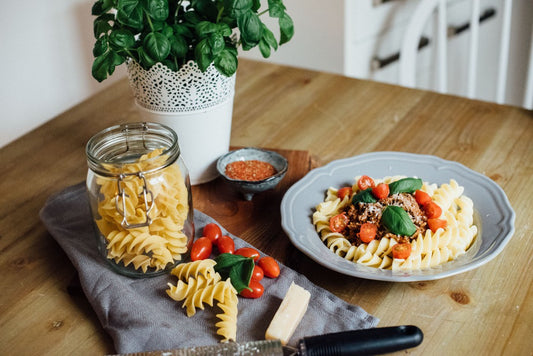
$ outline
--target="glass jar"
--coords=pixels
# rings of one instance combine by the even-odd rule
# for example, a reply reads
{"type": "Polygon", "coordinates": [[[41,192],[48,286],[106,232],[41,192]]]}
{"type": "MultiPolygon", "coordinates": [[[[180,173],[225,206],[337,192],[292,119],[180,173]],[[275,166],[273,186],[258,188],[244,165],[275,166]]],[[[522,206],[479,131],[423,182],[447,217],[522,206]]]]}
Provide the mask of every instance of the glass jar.
{"type": "Polygon", "coordinates": [[[96,134],[88,142],[86,148],[88,171],[86,183],[100,252],[116,271],[131,277],[142,277],[158,275],[164,273],[186,258],[189,253],[194,236],[193,208],[188,170],[180,156],[177,134],[171,129],[163,125],[152,123],[130,123],[111,127],[96,134]]]}

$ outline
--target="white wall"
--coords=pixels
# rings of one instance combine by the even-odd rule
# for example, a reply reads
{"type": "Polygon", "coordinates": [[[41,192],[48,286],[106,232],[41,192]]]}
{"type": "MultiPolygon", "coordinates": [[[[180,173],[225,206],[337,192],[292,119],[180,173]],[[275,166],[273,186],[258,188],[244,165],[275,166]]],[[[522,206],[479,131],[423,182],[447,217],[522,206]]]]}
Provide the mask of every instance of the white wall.
{"type": "Polygon", "coordinates": [[[91,77],[93,37],[91,9],[93,0],[50,0],[12,1],[2,0],[0,15],[0,76],[1,80],[0,103],[2,110],[2,127],[0,131],[0,147],[5,145],[80,102],[124,75],[126,70],[120,70],[109,80],[99,83],[91,77]]]}
{"type": "MultiPolygon", "coordinates": [[[[112,77],[99,84],[91,75],[93,40],[91,8],[94,0],[47,0],[13,1],[1,0],[0,21],[0,104],[2,108],[2,126],[0,130],[0,148],[59,114],[67,110],[125,75],[125,66],[120,67],[112,77]]],[[[348,74],[345,53],[345,23],[356,19],[345,18],[345,4],[355,4],[359,6],[372,0],[333,0],[325,7],[323,0],[284,0],[295,23],[296,32],[292,41],[282,46],[268,60],[272,62],[331,72],[348,74]]],[[[514,0],[514,4],[526,11],[518,11],[518,24],[512,26],[526,26],[526,34],[531,32],[531,0],[514,0]]],[[[522,38],[517,45],[511,42],[511,52],[518,44],[519,52],[527,54],[527,43],[522,38]]],[[[523,70],[511,67],[509,78],[524,78],[523,70]]],[[[257,51],[244,52],[245,57],[263,59],[257,51]]],[[[519,97],[510,89],[509,96],[519,97]]]]}

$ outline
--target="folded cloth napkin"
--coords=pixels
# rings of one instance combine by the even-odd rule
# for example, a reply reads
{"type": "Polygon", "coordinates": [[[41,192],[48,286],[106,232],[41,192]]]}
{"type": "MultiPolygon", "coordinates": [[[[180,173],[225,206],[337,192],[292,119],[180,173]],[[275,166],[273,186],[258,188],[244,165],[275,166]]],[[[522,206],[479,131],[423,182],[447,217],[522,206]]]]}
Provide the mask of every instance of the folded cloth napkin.
{"type": "MultiPolygon", "coordinates": [[[[64,250],[77,270],[82,288],[105,330],[111,335],[118,353],[147,351],[217,344],[221,338],[216,333],[216,314],[221,312],[216,305],[212,308],[208,306],[188,319],[181,304],[168,297],[165,291],[169,282],[176,284],[176,277],[166,274],[150,278],[129,278],[114,272],[98,251],[85,185],[81,183],[68,188],[49,198],[40,213],[41,219],[52,236],[64,250]]],[[[311,292],[311,300],[307,311],[289,344],[295,345],[301,337],[341,331],[376,327],[378,319],[357,306],[352,305],[310,282],[307,278],[286,266],[280,264],[282,274],[276,279],[265,278],[261,281],[266,291],[260,299],[239,298],[238,313],[237,342],[264,340],[265,331],[292,281],[311,292]]],[[[197,231],[210,222],[217,222],[208,216],[196,210],[194,220],[197,231]]],[[[250,246],[243,240],[224,231],[235,240],[236,248],[250,246]]]]}

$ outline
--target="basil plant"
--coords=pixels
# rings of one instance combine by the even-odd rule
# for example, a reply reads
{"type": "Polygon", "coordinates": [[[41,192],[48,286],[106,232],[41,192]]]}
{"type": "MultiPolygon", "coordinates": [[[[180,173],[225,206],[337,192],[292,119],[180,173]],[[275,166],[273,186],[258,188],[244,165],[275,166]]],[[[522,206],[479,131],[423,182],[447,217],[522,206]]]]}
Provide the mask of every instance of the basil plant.
{"type": "Polygon", "coordinates": [[[114,72],[115,67],[122,64],[129,58],[138,62],[143,68],[148,69],[159,61],[174,71],[189,60],[195,60],[201,70],[205,71],[213,62],[219,72],[227,76],[233,75],[238,68],[237,49],[240,45],[244,51],[258,46],[263,57],[269,57],[272,49],[277,50],[278,46],[289,41],[294,33],[293,21],[287,13],[282,0],[101,0],[97,0],[92,7],[92,15],[97,16],[94,20],[94,34],[96,41],[93,50],[94,60],[92,68],[92,76],[101,82],[114,72]],[[276,19],[279,25],[279,41],[272,32],[261,20],[260,16],[266,14],[276,19]]]}

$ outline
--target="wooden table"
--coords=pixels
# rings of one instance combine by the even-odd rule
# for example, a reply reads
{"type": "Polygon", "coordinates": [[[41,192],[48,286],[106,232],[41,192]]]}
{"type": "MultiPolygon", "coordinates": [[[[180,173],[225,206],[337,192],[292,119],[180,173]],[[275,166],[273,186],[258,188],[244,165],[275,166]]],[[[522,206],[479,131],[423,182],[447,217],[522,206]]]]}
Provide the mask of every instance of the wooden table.
{"type": "MultiPolygon", "coordinates": [[[[532,287],[533,223],[533,112],[517,108],[293,68],[242,60],[238,71],[231,143],[236,146],[254,146],[279,149],[294,156],[296,164],[277,190],[256,196],[252,202],[244,202],[236,195],[225,192],[218,181],[193,187],[195,207],[210,214],[230,231],[275,257],[348,302],[358,305],[381,319],[380,326],[411,324],[419,326],[426,335],[423,344],[408,353],[424,355],[531,355],[533,348],[533,291],[532,287]],[[498,257],[478,269],[451,277],[429,282],[395,283],[359,279],[329,271],[313,262],[292,246],[280,227],[279,204],[284,191],[312,166],[368,152],[385,150],[430,154],[461,163],[491,178],[505,190],[517,215],[515,236],[498,257]],[[265,218],[261,211],[271,211],[271,217],[265,218]]],[[[84,296],[76,286],[76,272],[67,257],[39,220],[38,214],[49,195],[85,179],[86,165],[84,146],[88,139],[99,130],[121,122],[140,120],[127,81],[123,80],[59,116],[0,150],[0,268],[0,354],[101,354],[114,352],[112,341],[100,325],[84,296]]]]}

